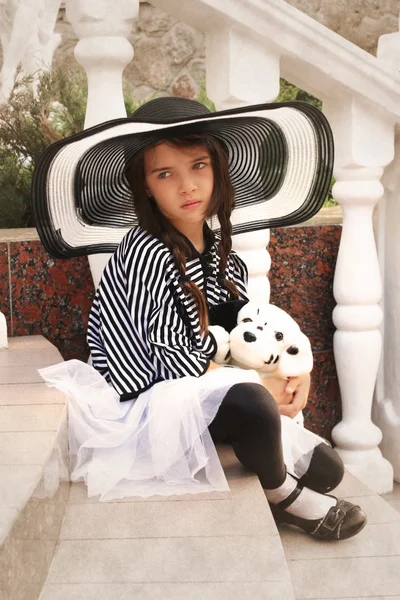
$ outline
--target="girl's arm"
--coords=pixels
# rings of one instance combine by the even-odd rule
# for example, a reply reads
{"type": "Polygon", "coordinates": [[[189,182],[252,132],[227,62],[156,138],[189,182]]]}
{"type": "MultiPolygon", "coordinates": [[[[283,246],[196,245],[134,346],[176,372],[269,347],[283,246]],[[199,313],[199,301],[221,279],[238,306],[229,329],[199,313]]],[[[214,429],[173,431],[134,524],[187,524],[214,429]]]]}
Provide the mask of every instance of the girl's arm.
{"type": "Polygon", "coordinates": [[[211,371],[222,367],[223,365],[218,364],[210,360],[210,362],[207,370],[205,374],[210,372],[211,371]]]}
{"type": "Polygon", "coordinates": [[[280,412],[283,415],[293,418],[306,406],[311,382],[311,378],[309,372],[296,377],[285,378],[275,377],[261,379],[262,384],[271,394],[278,404],[280,412]]]}

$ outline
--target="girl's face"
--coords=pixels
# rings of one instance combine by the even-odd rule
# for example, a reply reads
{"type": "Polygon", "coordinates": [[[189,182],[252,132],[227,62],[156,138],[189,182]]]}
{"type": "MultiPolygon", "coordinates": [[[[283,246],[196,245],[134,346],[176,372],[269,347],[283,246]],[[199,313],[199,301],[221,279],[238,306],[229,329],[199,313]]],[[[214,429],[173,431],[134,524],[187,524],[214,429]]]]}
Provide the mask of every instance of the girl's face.
{"type": "Polygon", "coordinates": [[[202,229],[208,207],[210,203],[214,185],[214,177],[209,150],[204,146],[198,145],[185,148],[178,148],[162,143],[145,151],[144,160],[145,181],[148,193],[153,197],[159,209],[177,229],[183,233],[198,227],[202,229]]]}

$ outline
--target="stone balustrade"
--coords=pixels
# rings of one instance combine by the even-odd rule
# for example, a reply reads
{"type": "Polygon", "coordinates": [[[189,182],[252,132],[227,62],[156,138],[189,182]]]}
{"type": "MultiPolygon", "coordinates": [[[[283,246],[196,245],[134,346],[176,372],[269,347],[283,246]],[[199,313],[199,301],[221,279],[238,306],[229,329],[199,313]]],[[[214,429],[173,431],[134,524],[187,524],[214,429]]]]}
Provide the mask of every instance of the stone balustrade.
{"type": "MultiPolygon", "coordinates": [[[[396,123],[400,120],[400,77],[392,62],[386,58],[375,58],[281,0],[237,2],[233,0],[153,0],[152,4],[175,19],[185,22],[205,35],[207,64],[206,77],[207,93],[219,109],[271,101],[277,96],[280,75],[322,99],[337,142],[335,195],[344,208],[343,232],[335,278],[335,296],[338,303],[334,316],[336,327],[335,352],[342,398],[343,419],[333,433],[347,466],[378,492],[390,491],[393,479],[391,467],[378,448],[382,434],[370,419],[375,380],[380,361],[381,343],[381,271],[385,272],[385,258],[377,257],[372,218],[374,207],[386,193],[384,173],[389,162],[398,160],[394,144],[396,123]]],[[[68,17],[79,39],[75,55],[88,74],[89,96],[86,125],[125,115],[122,100],[122,70],[133,55],[127,37],[139,4],[138,0],[124,0],[114,6],[110,0],[96,2],[96,15],[89,0],[68,0],[66,4],[68,17]]],[[[270,233],[261,231],[258,236],[238,236],[233,245],[249,262],[251,297],[265,300],[270,296],[266,276],[270,262],[266,249],[270,233]]],[[[385,247],[385,257],[396,251],[394,238],[387,240],[385,215],[379,212],[380,249],[385,247]]],[[[107,256],[90,258],[94,282],[98,282],[107,256]]],[[[392,407],[395,414],[399,413],[400,398],[397,394],[392,407]]],[[[398,320],[399,302],[393,310],[398,320]]],[[[395,450],[399,455],[399,445],[395,441],[395,450]]]]}
{"type": "Polygon", "coordinates": [[[337,327],[334,348],[342,399],[343,420],[333,431],[334,439],[347,467],[380,494],[392,488],[393,470],[378,448],[382,435],[371,419],[371,409],[381,350],[381,283],[372,222],[373,208],[385,191],[380,181],[386,167],[394,158],[394,142],[395,124],[400,120],[400,77],[388,62],[372,57],[287,4],[275,0],[265,3],[255,0],[239,3],[228,0],[189,0],[182,6],[179,0],[154,0],[153,4],[205,32],[207,53],[207,91],[218,107],[255,102],[250,90],[264,89],[264,102],[273,99],[272,91],[282,76],[323,100],[325,112],[331,122],[337,145],[334,195],[344,208],[343,232],[335,278],[335,295],[338,305],[334,313],[334,321],[337,327]]]}

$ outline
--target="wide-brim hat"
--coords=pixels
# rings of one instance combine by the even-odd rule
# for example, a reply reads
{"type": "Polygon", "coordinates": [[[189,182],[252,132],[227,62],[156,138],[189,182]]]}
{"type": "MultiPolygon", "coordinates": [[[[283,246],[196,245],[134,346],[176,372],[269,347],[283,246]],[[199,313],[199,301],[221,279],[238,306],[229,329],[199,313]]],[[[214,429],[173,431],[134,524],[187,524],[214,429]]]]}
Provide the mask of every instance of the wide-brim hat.
{"type": "MultiPolygon", "coordinates": [[[[46,250],[55,257],[67,257],[114,251],[127,231],[138,223],[134,208],[132,194],[126,178],[126,166],[131,163],[136,152],[163,139],[195,133],[208,133],[224,143],[229,155],[229,170],[235,193],[235,205],[231,218],[234,234],[249,232],[267,228],[298,224],[312,217],[321,207],[329,189],[333,165],[333,141],[330,126],[321,111],[308,103],[298,102],[264,104],[211,113],[206,107],[195,101],[179,98],[158,98],[143,105],[130,117],[111,120],[54,143],[43,152],[35,169],[32,186],[32,195],[35,224],[46,250]]],[[[219,227],[218,219],[212,219],[210,225],[216,231],[219,227]]]]}

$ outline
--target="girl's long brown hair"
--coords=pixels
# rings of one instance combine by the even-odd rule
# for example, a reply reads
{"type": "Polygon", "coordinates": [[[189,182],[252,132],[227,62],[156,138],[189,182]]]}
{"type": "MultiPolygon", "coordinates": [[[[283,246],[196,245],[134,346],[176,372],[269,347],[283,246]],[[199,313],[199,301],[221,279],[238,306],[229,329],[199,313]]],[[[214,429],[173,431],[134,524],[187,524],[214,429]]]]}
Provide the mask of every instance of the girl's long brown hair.
{"type": "MultiPolygon", "coordinates": [[[[181,284],[186,294],[191,294],[196,303],[199,316],[200,328],[203,333],[208,333],[208,313],[206,301],[200,288],[194,283],[185,279],[186,269],[186,258],[190,253],[190,249],[186,241],[158,208],[154,198],[149,198],[146,189],[144,162],[144,152],[153,146],[149,146],[136,154],[132,163],[129,167],[126,174],[133,196],[135,209],[139,224],[142,228],[165,244],[170,250],[173,256],[175,264],[181,276],[181,284]]],[[[220,257],[218,282],[226,288],[233,299],[237,299],[239,295],[236,285],[225,277],[225,272],[230,251],[232,247],[232,229],[230,218],[234,205],[234,190],[229,176],[228,159],[228,153],[224,146],[212,136],[207,134],[193,134],[180,138],[170,138],[157,143],[165,143],[177,148],[184,148],[192,146],[205,146],[209,150],[214,176],[214,186],[210,203],[205,218],[217,216],[221,227],[218,252],[220,257]]]]}

